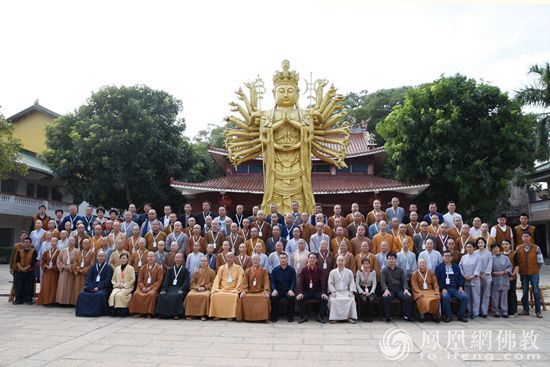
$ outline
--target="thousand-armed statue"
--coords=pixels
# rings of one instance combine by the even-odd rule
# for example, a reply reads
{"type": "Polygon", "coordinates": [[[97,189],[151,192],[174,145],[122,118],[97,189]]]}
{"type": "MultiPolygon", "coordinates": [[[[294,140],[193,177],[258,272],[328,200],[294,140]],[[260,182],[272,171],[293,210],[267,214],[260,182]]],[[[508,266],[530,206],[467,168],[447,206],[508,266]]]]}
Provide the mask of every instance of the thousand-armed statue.
{"type": "Polygon", "coordinates": [[[241,103],[231,103],[232,111],[238,112],[239,116],[231,116],[226,119],[231,125],[225,132],[228,155],[235,167],[247,161],[261,156],[263,163],[264,194],[261,208],[266,212],[271,203],[276,203],[281,213],[291,212],[291,201],[297,201],[303,210],[313,214],[314,202],[311,173],[313,156],[338,168],[346,167],[344,160],[349,137],[349,127],[336,127],[346,115],[342,110],[344,97],[336,93],[337,89],[332,84],[325,94],[323,89],[329,82],[321,79],[307,85],[311,90],[311,105],[302,110],[298,104],[299,94],[299,74],[289,69],[290,63],[285,59],[282,63],[282,71],[276,71],[273,77],[275,106],[266,110],[261,110],[261,99],[264,92],[263,82],[259,77],[255,82],[247,83],[248,95],[240,88],[236,93],[241,103]]]}

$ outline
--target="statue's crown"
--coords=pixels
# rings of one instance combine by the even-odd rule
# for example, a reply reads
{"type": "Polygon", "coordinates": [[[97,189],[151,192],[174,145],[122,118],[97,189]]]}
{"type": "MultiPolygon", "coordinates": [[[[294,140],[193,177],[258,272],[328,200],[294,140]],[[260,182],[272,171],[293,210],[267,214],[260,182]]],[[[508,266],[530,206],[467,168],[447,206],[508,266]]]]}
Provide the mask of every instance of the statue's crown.
{"type": "Polygon", "coordinates": [[[273,82],[275,86],[282,84],[287,84],[289,83],[297,86],[299,81],[299,73],[289,70],[290,64],[289,60],[282,60],[282,71],[276,71],[273,77],[273,82]]]}

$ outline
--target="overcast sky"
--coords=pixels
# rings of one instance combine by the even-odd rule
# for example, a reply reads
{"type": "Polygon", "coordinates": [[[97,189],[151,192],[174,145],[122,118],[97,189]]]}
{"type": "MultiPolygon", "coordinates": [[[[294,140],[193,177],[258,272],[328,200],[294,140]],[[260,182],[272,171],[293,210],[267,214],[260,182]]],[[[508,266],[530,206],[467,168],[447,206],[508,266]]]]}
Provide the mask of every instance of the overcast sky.
{"type": "Polygon", "coordinates": [[[153,88],[165,90],[184,102],[183,116],[187,121],[187,135],[192,136],[209,123],[219,124],[229,110],[227,103],[235,99],[234,90],[260,73],[270,92],[272,74],[280,65],[281,59],[287,58],[302,77],[327,78],[336,85],[341,93],[364,90],[371,91],[432,81],[442,74],[451,75],[457,72],[492,83],[509,92],[519,89],[528,82],[527,71],[530,65],[550,61],[550,1],[384,1],[334,0],[314,1],[140,1],[32,1],[19,0],[0,2],[0,111],[7,117],[29,106],[38,98],[41,104],[61,114],[72,111],[87,100],[91,92],[106,84],[121,85],[146,84],[153,88]]]}

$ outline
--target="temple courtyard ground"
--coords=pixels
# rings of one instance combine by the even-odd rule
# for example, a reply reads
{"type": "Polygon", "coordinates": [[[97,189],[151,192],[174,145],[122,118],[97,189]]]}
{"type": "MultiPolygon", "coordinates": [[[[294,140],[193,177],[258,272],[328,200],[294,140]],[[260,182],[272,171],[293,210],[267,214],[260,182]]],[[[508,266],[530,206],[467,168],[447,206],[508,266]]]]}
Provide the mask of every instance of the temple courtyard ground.
{"type": "MultiPolygon", "coordinates": [[[[519,316],[507,319],[479,319],[465,324],[454,321],[448,324],[420,323],[409,323],[396,318],[389,324],[382,322],[349,324],[343,323],[322,325],[312,320],[304,324],[290,323],[282,320],[277,323],[252,323],[221,321],[201,321],[145,319],[141,318],[76,318],[73,308],[46,307],[34,305],[12,306],[7,299],[11,278],[6,265],[0,265],[0,366],[164,366],[175,365],[212,366],[364,366],[372,363],[376,366],[396,365],[419,366],[477,366],[481,364],[500,366],[550,366],[550,311],[543,312],[544,319],[527,316],[519,316]]],[[[540,285],[550,286],[550,266],[545,266],[540,285]]]]}

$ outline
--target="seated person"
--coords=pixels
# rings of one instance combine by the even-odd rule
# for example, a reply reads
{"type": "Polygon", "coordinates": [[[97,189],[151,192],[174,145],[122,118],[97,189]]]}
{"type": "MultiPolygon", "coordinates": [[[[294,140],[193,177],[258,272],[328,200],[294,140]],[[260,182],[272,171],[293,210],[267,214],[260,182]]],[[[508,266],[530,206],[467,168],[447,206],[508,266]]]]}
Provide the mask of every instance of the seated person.
{"type": "Polygon", "coordinates": [[[296,274],[294,269],[288,265],[288,254],[284,252],[279,254],[279,259],[280,265],[274,268],[271,274],[271,287],[272,291],[270,299],[271,299],[271,322],[277,322],[279,317],[279,303],[281,299],[285,298],[287,301],[286,309],[287,319],[288,322],[294,322],[295,295],[294,291],[296,287],[296,274]]]}
{"type": "Polygon", "coordinates": [[[112,316],[119,316],[124,317],[128,315],[128,308],[135,282],[135,272],[133,267],[128,264],[129,258],[129,254],[125,252],[119,256],[120,265],[115,268],[112,280],[113,289],[110,295],[109,300],[110,312],[112,316]]]}
{"type": "MultiPolygon", "coordinates": [[[[184,306],[186,319],[190,320],[193,317],[199,317],[204,321],[208,315],[210,303],[210,291],[212,288],[213,282],[216,276],[215,271],[210,268],[209,265],[207,256],[203,256],[200,260],[200,268],[192,275],[190,290],[184,302],[184,306]]],[[[212,250],[215,247],[211,246],[212,250]]]]}
{"type": "Polygon", "coordinates": [[[383,307],[385,315],[385,322],[392,322],[392,301],[396,298],[400,299],[403,305],[403,319],[412,322],[412,299],[404,269],[398,267],[396,263],[396,255],[393,251],[386,255],[387,265],[381,272],[381,284],[383,307]]]}
{"type": "Polygon", "coordinates": [[[156,314],[160,317],[168,318],[173,318],[177,320],[185,315],[183,307],[186,296],[189,291],[190,283],[190,278],[189,271],[185,268],[182,253],[178,252],[174,257],[174,265],[166,270],[162,287],[157,302],[156,314]]]}
{"type": "Polygon", "coordinates": [[[317,316],[317,321],[321,323],[325,323],[326,310],[328,298],[327,293],[327,282],[323,270],[318,265],[318,253],[309,253],[308,258],[307,266],[303,267],[300,275],[298,278],[296,299],[298,302],[300,310],[300,317],[299,324],[308,321],[308,318],[306,312],[306,301],[312,299],[319,302],[319,310],[317,316]]]}
{"type": "Polygon", "coordinates": [[[111,282],[113,275],[112,267],[106,262],[106,255],[104,251],[100,250],[97,255],[97,262],[89,269],[83,291],[81,291],[78,298],[75,312],[76,316],[98,317],[108,314],[108,301],[107,303],[111,288],[111,282]]]}
{"type": "Polygon", "coordinates": [[[217,319],[221,318],[232,319],[236,317],[238,298],[243,286],[244,278],[244,271],[242,266],[235,264],[235,255],[231,252],[227,252],[226,257],[227,263],[220,267],[214,280],[212,287],[212,292],[210,302],[209,316],[217,319]]]}
{"type": "Polygon", "coordinates": [[[440,320],[439,315],[439,301],[440,303],[439,287],[435,275],[427,266],[427,260],[424,258],[419,258],[418,263],[418,268],[411,276],[411,286],[413,291],[413,295],[420,315],[420,322],[424,322],[426,313],[431,314],[435,323],[439,323],[440,320]]]}
{"type": "Polygon", "coordinates": [[[345,258],[343,255],[339,255],[336,260],[337,268],[333,269],[329,274],[328,283],[328,291],[330,295],[328,303],[329,311],[329,319],[331,323],[335,323],[338,320],[347,320],[351,323],[354,323],[357,318],[357,313],[354,292],[356,292],[356,286],[354,276],[352,271],[345,267],[345,258]]]}
{"type": "Polygon", "coordinates": [[[145,266],[142,266],[138,276],[138,284],[136,290],[133,294],[129,306],[129,310],[131,314],[136,314],[145,315],[149,317],[155,316],[157,299],[160,288],[162,284],[164,271],[162,266],[156,263],[155,253],[152,251],[148,251],[145,266]]]}
{"type": "MultiPolygon", "coordinates": [[[[366,256],[361,260],[361,266],[356,274],[356,285],[358,296],[359,304],[361,308],[361,312],[364,322],[373,322],[374,307],[373,303],[376,299],[377,277],[376,271],[373,269],[370,258],[366,256]]],[[[367,242],[363,242],[363,244],[367,244],[367,242]]]]}
{"type": "MultiPolygon", "coordinates": [[[[267,270],[260,265],[260,254],[254,253],[251,258],[252,260],[252,266],[246,269],[244,280],[237,309],[237,319],[247,321],[265,321],[269,320],[270,312],[270,302],[269,298],[270,290],[269,274],[267,270]]],[[[260,244],[255,245],[260,247],[260,244]]]]}
{"type": "Polygon", "coordinates": [[[464,316],[468,301],[468,297],[464,291],[464,279],[457,264],[452,264],[452,254],[449,250],[443,252],[443,262],[436,267],[435,273],[441,293],[441,299],[443,318],[444,322],[450,322],[452,317],[451,306],[451,299],[454,298],[459,301],[459,307],[457,315],[457,320],[463,322],[469,322],[464,316]]]}

